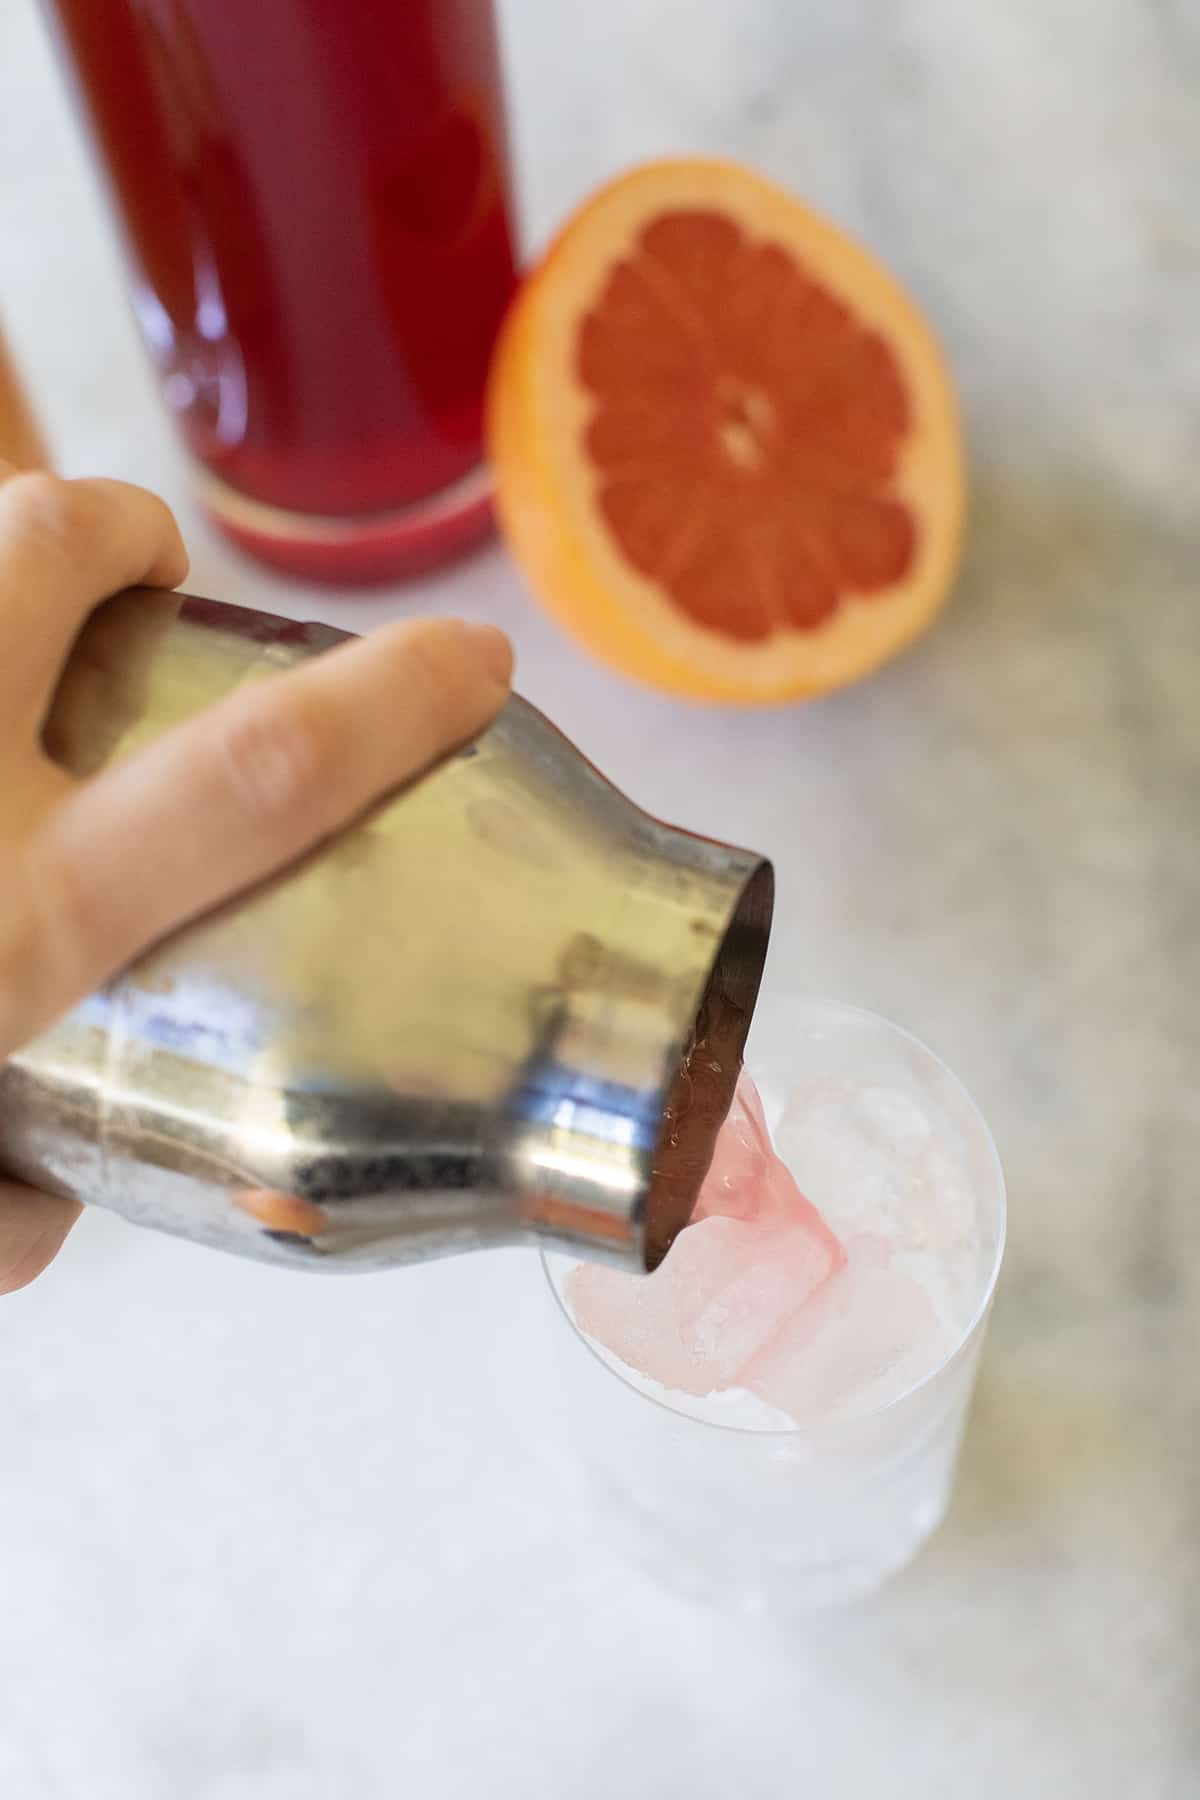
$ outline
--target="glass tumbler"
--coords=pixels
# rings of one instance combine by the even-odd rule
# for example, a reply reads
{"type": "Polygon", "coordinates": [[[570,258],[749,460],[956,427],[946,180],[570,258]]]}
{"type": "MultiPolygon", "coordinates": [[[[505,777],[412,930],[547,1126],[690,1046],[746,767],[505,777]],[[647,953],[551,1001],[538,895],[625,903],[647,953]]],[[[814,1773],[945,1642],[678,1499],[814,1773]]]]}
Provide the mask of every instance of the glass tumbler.
{"type": "Polygon", "coordinates": [[[645,1381],[578,1328],[572,1315],[568,1278],[577,1264],[562,1255],[543,1256],[569,1424],[601,1514],[635,1559],[669,1584],[725,1609],[752,1615],[799,1615],[867,1593],[910,1560],[938,1526],[946,1511],[1005,1238],[1005,1194],[999,1159],[986,1124],[964,1088],[933,1054],[902,1030],[871,1014],[834,1003],[786,999],[763,992],[747,1049],[747,1064],[759,1084],[772,1128],[786,1093],[802,1083],[859,1082],[917,1101],[971,1199],[972,1236],[962,1299],[962,1327],[914,1383],[882,1404],[815,1417],[787,1428],[714,1422],[701,1404],[645,1381]]]}
{"type": "Polygon", "coordinates": [[[515,282],[502,87],[492,0],[46,0],[110,183],[132,265],[134,306],[168,403],[192,455],[202,499],[220,528],[254,555],[295,574],[340,582],[384,579],[440,561],[485,532],[491,512],[481,454],[483,393],[491,347],[515,282]]]}

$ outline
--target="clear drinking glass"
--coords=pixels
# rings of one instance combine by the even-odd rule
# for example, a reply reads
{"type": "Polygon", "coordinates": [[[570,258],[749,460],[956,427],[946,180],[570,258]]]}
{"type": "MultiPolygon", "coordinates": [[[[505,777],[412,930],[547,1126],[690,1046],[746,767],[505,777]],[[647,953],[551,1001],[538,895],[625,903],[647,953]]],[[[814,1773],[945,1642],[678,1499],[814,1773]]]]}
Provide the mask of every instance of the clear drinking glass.
{"type": "MultiPolygon", "coordinates": [[[[780,1428],[713,1423],[687,1395],[668,1398],[579,1331],[566,1290],[574,1260],[554,1254],[542,1257],[553,1298],[554,1331],[573,1431],[601,1509],[634,1557],[658,1576],[700,1598],[750,1615],[801,1612],[861,1596],[908,1562],[945,1515],[1005,1237],[1005,1193],[999,1159],[987,1126],[964,1087],[927,1048],[885,1020],[848,1006],[808,1000],[789,1002],[763,995],[746,1059],[762,1091],[769,1123],[775,1128],[785,1095],[803,1082],[859,1082],[915,1101],[931,1122],[941,1151],[951,1158],[971,1199],[973,1237],[965,1260],[958,1246],[963,1328],[913,1384],[879,1406],[780,1428]]],[[[826,1210],[809,1184],[809,1198],[826,1210]]]]}

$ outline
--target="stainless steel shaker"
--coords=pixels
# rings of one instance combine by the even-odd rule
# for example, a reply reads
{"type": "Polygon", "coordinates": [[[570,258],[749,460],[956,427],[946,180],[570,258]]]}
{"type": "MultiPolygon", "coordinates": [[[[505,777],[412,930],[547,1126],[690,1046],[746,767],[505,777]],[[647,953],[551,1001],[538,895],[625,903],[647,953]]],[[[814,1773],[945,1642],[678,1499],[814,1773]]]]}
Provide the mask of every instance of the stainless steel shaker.
{"type": "MultiPolygon", "coordinates": [[[[312,1269],[373,1268],[466,1249],[538,1240],[639,1268],[655,1265],[690,1212],[737,1075],[766,951],[773,896],[772,869],[760,858],[657,823],[618,793],[542,715],[515,697],[488,731],[286,873],[168,939],[0,1067],[0,1166],[43,1187],[109,1208],[134,1221],[256,1258],[312,1269]]],[[[338,642],[343,633],[186,598],[149,592],[122,596],[96,616],[76,647],[47,724],[46,747],[67,769],[90,774],[238,686],[266,678],[338,642]]]]}

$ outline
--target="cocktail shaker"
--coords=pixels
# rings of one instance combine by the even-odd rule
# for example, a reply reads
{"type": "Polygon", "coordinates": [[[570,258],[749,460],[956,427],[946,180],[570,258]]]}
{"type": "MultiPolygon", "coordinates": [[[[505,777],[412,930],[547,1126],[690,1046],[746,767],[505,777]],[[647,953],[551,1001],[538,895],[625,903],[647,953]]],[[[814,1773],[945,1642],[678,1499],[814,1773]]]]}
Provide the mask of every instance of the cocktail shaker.
{"type": "MultiPolygon", "coordinates": [[[[656,822],[623,796],[534,708],[516,697],[482,736],[273,880],[170,937],[0,1067],[0,1165],[12,1175],[195,1241],[298,1268],[374,1268],[475,1248],[536,1240],[633,1267],[653,1267],[689,1215],[735,1083],[766,952],[774,888],[764,859],[656,822]]],[[[343,633],[178,596],[147,592],[109,603],[79,640],[47,721],[46,748],[75,774],[94,772],[238,686],[268,678],[339,641],[343,633]]],[[[147,860],[170,850],[148,841],[147,860]]]]}

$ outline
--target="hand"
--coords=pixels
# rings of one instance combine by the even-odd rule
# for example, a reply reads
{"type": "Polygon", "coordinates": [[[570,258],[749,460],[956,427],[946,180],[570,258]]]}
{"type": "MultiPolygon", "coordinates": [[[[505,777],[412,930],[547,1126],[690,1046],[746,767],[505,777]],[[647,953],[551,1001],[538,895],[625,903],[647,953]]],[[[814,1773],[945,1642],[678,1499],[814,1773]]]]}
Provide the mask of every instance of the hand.
{"type": "MultiPolygon", "coordinates": [[[[143,490],[106,480],[64,481],[43,473],[22,474],[0,461],[0,1062],[164,934],[275,871],[484,726],[503,704],[511,673],[511,650],[498,630],[443,620],[400,622],[224,700],[113,767],[80,781],[53,762],[41,739],[48,711],[73,642],[100,601],[131,585],[174,587],[186,574],[188,557],[166,505],[143,490]]],[[[80,1210],[75,1203],[0,1179],[0,1295],[27,1285],[53,1259],[80,1210]]]]}

